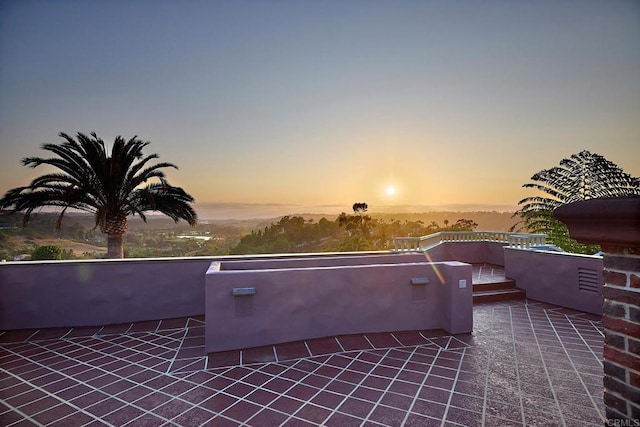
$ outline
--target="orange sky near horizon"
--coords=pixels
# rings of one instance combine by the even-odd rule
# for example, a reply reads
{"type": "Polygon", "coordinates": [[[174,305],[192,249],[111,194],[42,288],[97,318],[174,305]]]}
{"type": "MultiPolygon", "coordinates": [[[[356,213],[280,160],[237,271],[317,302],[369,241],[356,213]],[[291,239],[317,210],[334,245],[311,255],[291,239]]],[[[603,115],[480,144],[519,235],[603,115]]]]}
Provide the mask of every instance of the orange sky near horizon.
{"type": "Polygon", "coordinates": [[[351,2],[235,1],[185,3],[139,1],[128,4],[66,0],[58,2],[2,2],[0,15],[0,193],[25,184],[45,171],[21,166],[20,158],[48,154],[38,148],[42,143],[60,141],[56,133],[96,132],[108,143],[117,135],[152,141],[147,151],[179,166],[179,171],[168,171],[169,180],[196,197],[196,208],[210,204],[226,211],[331,213],[350,210],[354,202],[367,202],[371,210],[511,210],[532,191],[521,188],[535,172],[558,165],[560,160],[585,149],[604,156],[631,175],[640,176],[640,3],[599,1],[509,2],[502,1],[416,2],[355,1],[351,2]]]}

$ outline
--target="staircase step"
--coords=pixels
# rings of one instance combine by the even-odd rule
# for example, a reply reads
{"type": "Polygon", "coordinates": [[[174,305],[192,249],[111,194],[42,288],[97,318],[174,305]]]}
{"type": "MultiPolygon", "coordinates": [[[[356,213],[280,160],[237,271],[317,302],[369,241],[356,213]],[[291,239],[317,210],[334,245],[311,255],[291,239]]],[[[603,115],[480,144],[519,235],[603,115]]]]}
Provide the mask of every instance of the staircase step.
{"type": "Polygon", "coordinates": [[[503,301],[514,300],[522,300],[526,298],[526,293],[523,289],[512,288],[514,289],[491,290],[489,291],[473,292],[473,303],[483,303],[503,301]]]}
{"type": "Polygon", "coordinates": [[[491,291],[498,290],[515,289],[515,281],[511,279],[505,279],[501,281],[490,282],[474,283],[473,286],[473,292],[491,291]]]}

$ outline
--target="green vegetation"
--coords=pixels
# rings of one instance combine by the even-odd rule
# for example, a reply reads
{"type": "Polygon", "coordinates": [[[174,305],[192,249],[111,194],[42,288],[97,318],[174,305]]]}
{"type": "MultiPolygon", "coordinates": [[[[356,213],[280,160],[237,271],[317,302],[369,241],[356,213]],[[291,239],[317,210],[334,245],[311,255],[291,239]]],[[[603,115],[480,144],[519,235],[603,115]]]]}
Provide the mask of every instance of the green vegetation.
{"type": "Polygon", "coordinates": [[[62,258],[63,251],[61,247],[56,245],[44,245],[40,246],[37,246],[31,251],[30,256],[30,260],[61,260],[62,258]]]}
{"type": "Polygon", "coordinates": [[[19,187],[9,190],[0,201],[0,208],[23,213],[24,225],[28,222],[34,210],[44,207],[54,207],[61,210],[55,225],[60,228],[63,216],[69,208],[92,213],[97,227],[107,236],[107,257],[112,258],[123,258],[123,236],[128,228],[127,216],[136,215],[146,221],[145,212],[154,211],[168,216],[176,222],[182,218],[192,225],[196,224],[197,216],[190,204],[194,199],[181,188],[169,185],[161,168],[178,168],[170,163],[148,164],[159,156],[153,154],[143,157],[142,149],[149,144],[134,137],[127,141],[118,135],[114,141],[110,155],[107,154],[104,142],[93,132],[90,137],[78,132],[77,141],[63,132],[58,135],[66,141],[59,144],[43,144],[41,148],[54,154],[53,158],[28,157],[22,160],[23,165],[34,168],[44,164],[56,168],[57,172],[43,175],[34,179],[29,186],[19,187]],[[152,180],[160,181],[146,184],[152,180]]]}
{"type": "Polygon", "coordinates": [[[421,236],[440,231],[462,231],[473,230],[479,225],[470,219],[459,219],[454,225],[442,227],[435,222],[426,225],[420,220],[415,221],[383,220],[365,214],[368,208],[367,203],[358,203],[353,206],[353,214],[342,213],[332,222],[323,217],[317,222],[306,220],[300,216],[285,216],[276,223],[242,237],[238,245],[231,249],[231,254],[283,253],[347,251],[388,250],[393,248],[393,238],[400,236],[421,236]]]}
{"type": "MultiPolygon", "coordinates": [[[[506,230],[513,224],[512,213],[486,212],[432,212],[428,213],[367,214],[368,235],[364,237],[357,236],[344,225],[340,227],[340,221],[354,221],[350,218],[361,213],[343,214],[331,217],[324,215],[293,215],[272,219],[202,221],[193,227],[183,222],[175,223],[171,219],[161,216],[149,216],[145,222],[138,218],[131,218],[124,246],[124,255],[128,258],[199,256],[264,253],[347,251],[356,250],[384,250],[393,248],[393,236],[420,236],[443,230],[464,230],[477,229],[479,223],[482,230],[506,230]],[[472,219],[453,220],[462,216],[472,219]]],[[[63,249],[62,259],[83,259],[106,258],[106,237],[96,228],[93,216],[79,213],[67,213],[60,229],[56,229],[57,213],[33,213],[28,228],[23,228],[21,214],[0,214],[0,259],[26,258],[36,246],[57,245],[63,249]]]]}
{"type": "Polygon", "coordinates": [[[593,245],[583,245],[570,238],[567,227],[553,216],[553,210],[561,205],[583,200],[598,198],[620,197],[640,195],[640,179],[623,172],[619,167],[602,156],[585,150],[560,161],[560,165],[549,169],[542,170],[531,177],[532,183],[525,183],[522,187],[538,189],[544,195],[527,197],[519,202],[521,208],[513,215],[520,217],[521,221],[511,229],[525,229],[529,232],[547,234],[549,242],[554,244],[569,252],[593,254],[600,250],[599,246],[593,245]]]}

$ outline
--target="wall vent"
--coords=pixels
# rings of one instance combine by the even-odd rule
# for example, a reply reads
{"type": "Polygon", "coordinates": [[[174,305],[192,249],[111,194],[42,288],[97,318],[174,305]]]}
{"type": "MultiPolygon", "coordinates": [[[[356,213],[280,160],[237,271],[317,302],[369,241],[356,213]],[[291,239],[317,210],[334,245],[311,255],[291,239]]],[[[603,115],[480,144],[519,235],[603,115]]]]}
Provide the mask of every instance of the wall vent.
{"type": "Polygon", "coordinates": [[[578,290],[591,293],[596,293],[596,294],[600,292],[600,284],[598,272],[599,271],[595,270],[586,268],[578,268],[578,290]]]}

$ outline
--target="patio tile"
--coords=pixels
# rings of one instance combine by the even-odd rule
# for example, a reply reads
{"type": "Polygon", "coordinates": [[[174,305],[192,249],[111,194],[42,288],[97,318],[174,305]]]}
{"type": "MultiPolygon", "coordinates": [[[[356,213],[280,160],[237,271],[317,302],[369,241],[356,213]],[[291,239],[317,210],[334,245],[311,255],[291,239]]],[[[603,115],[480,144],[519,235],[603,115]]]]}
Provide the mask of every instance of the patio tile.
{"type": "Polygon", "coordinates": [[[344,398],[344,395],[326,391],[321,391],[315,395],[309,402],[319,406],[329,408],[334,408],[338,406],[344,398]]]}
{"type": "Polygon", "coordinates": [[[276,357],[273,346],[265,346],[263,347],[259,347],[248,349],[242,351],[242,365],[257,363],[273,362],[276,361],[276,357]]]}
{"type": "Polygon", "coordinates": [[[324,425],[331,427],[351,427],[360,426],[362,423],[362,419],[347,414],[339,413],[333,413],[330,418],[325,421],[324,425]]]}
{"type": "Polygon", "coordinates": [[[87,411],[94,415],[98,417],[104,416],[125,406],[125,403],[115,398],[107,397],[107,398],[86,408],[87,411]]]}
{"type": "Polygon", "coordinates": [[[319,375],[311,374],[305,378],[305,384],[309,385],[318,389],[323,388],[331,381],[331,378],[319,375]]]}
{"type": "Polygon", "coordinates": [[[185,318],[109,326],[94,336],[99,328],[73,329],[60,339],[63,330],[21,331],[0,334],[0,417],[3,424],[30,425],[21,413],[43,425],[163,425],[170,421],[178,425],[292,425],[387,425],[424,426],[445,424],[450,426],[537,425],[595,426],[603,424],[602,371],[602,330],[597,317],[531,301],[483,304],[474,307],[474,333],[451,337],[443,331],[405,331],[388,334],[351,335],[275,345],[247,350],[228,352],[204,355],[203,319],[185,318]]]}
{"type": "Polygon", "coordinates": [[[282,396],[271,403],[269,407],[282,412],[292,414],[294,413],[306,403],[302,400],[298,399],[294,399],[286,396],[282,396]]]}
{"type": "Polygon", "coordinates": [[[386,390],[391,383],[391,379],[373,376],[368,376],[361,384],[366,387],[382,390],[386,390]]]}
{"type": "Polygon", "coordinates": [[[328,391],[334,392],[339,394],[346,395],[350,393],[355,389],[356,385],[335,379],[326,385],[325,389],[328,391]]]}
{"type": "MultiPolygon", "coordinates": [[[[438,427],[442,425],[442,420],[419,414],[409,413],[404,424],[405,427],[438,427]]],[[[505,426],[505,423],[500,426],[505,426]]]]}
{"type": "Polygon", "coordinates": [[[370,343],[376,348],[388,348],[395,347],[402,344],[393,334],[389,333],[379,333],[375,334],[365,334],[370,343]]]}
{"type": "Polygon", "coordinates": [[[414,404],[409,411],[419,414],[425,415],[439,419],[442,419],[443,415],[445,414],[446,406],[442,404],[419,399],[414,402],[414,404]]]}
{"type": "Polygon", "coordinates": [[[265,408],[248,420],[249,425],[262,426],[277,426],[282,424],[286,419],[287,421],[288,416],[282,413],[278,412],[265,408]]]}
{"type": "Polygon", "coordinates": [[[370,388],[366,387],[358,387],[352,394],[351,396],[364,401],[371,402],[378,402],[384,393],[383,390],[370,388]]]}
{"type": "Polygon", "coordinates": [[[417,345],[428,344],[430,341],[423,336],[417,331],[409,331],[405,332],[397,332],[393,334],[404,346],[413,346],[417,345]]]}
{"type": "Polygon", "coordinates": [[[38,331],[30,330],[14,330],[12,331],[4,331],[0,337],[0,343],[11,343],[27,341],[26,340],[38,331]]]}
{"type": "Polygon", "coordinates": [[[231,396],[226,394],[218,393],[207,399],[199,404],[199,407],[203,408],[216,413],[220,413],[238,401],[237,397],[231,396]]]}
{"type": "Polygon", "coordinates": [[[53,427],[78,427],[86,425],[95,420],[93,418],[86,414],[79,412],[75,412],[63,418],[59,418],[53,422],[47,425],[53,427]]]}
{"type": "Polygon", "coordinates": [[[274,378],[268,382],[263,385],[263,388],[268,389],[272,391],[280,394],[286,392],[297,384],[289,380],[281,378],[274,378]]]}
{"type": "Polygon", "coordinates": [[[227,409],[221,414],[227,417],[240,422],[244,422],[251,417],[262,408],[258,405],[244,401],[239,401],[234,405],[227,409]]]}
{"type": "Polygon", "coordinates": [[[399,380],[395,380],[390,384],[389,391],[399,394],[410,396],[415,396],[421,385],[410,382],[399,380]]]}
{"type": "Polygon", "coordinates": [[[257,389],[245,397],[245,399],[261,406],[266,406],[272,402],[279,397],[279,394],[274,393],[266,390],[257,389]]]}
{"type": "Polygon", "coordinates": [[[347,398],[345,401],[338,409],[341,412],[361,418],[365,418],[374,406],[374,403],[358,399],[352,398],[347,398]]]}
{"type": "Polygon", "coordinates": [[[238,398],[243,398],[253,391],[255,387],[239,382],[232,385],[225,389],[225,393],[232,395],[238,398]]]}
{"type": "Polygon", "coordinates": [[[196,336],[194,337],[188,337],[184,339],[182,344],[182,348],[198,347],[202,347],[204,352],[205,341],[205,337],[203,336],[196,336]]]}
{"type": "Polygon", "coordinates": [[[204,425],[217,415],[205,410],[198,407],[193,407],[193,408],[172,419],[173,422],[181,426],[195,426],[204,425]]]}
{"type": "Polygon", "coordinates": [[[180,399],[191,403],[196,405],[213,396],[216,392],[206,387],[194,386],[194,387],[185,392],[179,396],[180,399]]]}
{"type": "Polygon", "coordinates": [[[153,412],[156,415],[166,419],[170,419],[177,416],[182,413],[193,407],[190,403],[180,400],[176,399],[172,399],[154,409],[153,412]]]}
{"type": "Polygon", "coordinates": [[[29,341],[58,340],[68,334],[71,330],[71,328],[51,328],[45,329],[40,330],[29,338],[29,341]]]}
{"type": "Polygon", "coordinates": [[[138,418],[145,414],[141,410],[131,406],[126,406],[107,415],[103,419],[107,422],[116,425],[120,426],[125,424],[138,418]]]}
{"type": "Polygon", "coordinates": [[[311,422],[317,425],[321,425],[323,422],[331,413],[329,409],[322,407],[310,403],[303,406],[300,410],[295,413],[295,416],[311,422]]]}
{"type": "MultiPolygon", "coordinates": [[[[135,419],[123,425],[129,427],[136,427],[140,426],[149,427],[157,427],[166,424],[166,420],[153,414],[147,413],[140,417],[135,419]]],[[[99,425],[103,424],[96,424],[96,427],[99,425]]]]}
{"type": "Polygon", "coordinates": [[[285,396],[290,396],[303,401],[307,401],[316,394],[318,390],[314,388],[304,384],[297,384],[292,387],[286,392],[285,396]]]}
{"type": "Polygon", "coordinates": [[[206,365],[208,369],[219,367],[234,366],[240,364],[240,351],[227,351],[229,352],[224,352],[209,354],[207,356],[207,363],[206,365]]]}
{"type": "Polygon", "coordinates": [[[151,410],[162,405],[171,399],[171,397],[163,393],[156,392],[152,392],[132,403],[137,406],[142,408],[146,410],[151,410]]]}
{"type": "Polygon", "coordinates": [[[19,407],[35,400],[41,399],[46,396],[46,393],[36,389],[34,389],[15,395],[3,392],[1,395],[8,404],[14,407],[19,407]]]}
{"type": "Polygon", "coordinates": [[[364,335],[345,335],[345,336],[336,337],[342,348],[347,351],[362,350],[366,350],[374,348],[364,335]]]}
{"type": "Polygon", "coordinates": [[[158,331],[164,330],[181,329],[185,329],[187,324],[189,320],[188,318],[176,318],[170,319],[162,320],[158,327],[158,331]]]}
{"type": "Polygon", "coordinates": [[[387,406],[405,411],[409,409],[414,399],[411,397],[391,392],[386,392],[382,397],[380,403],[387,406]]]}
{"type": "Polygon", "coordinates": [[[319,355],[336,353],[340,352],[344,350],[335,338],[330,337],[328,338],[324,338],[311,340],[307,340],[306,343],[313,356],[319,355]]]}
{"type": "Polygon", "coordinates": [[[129,330],[130,333],[139,332],[155,332],[158,328],[161,322],[162,321],[154,320],[153,321],[139,322],[133,324],[129,330]]]}
{"type": "Polygon", "coordinates": [[[175,355],[175,359],[190,359],[202,357],[206,357],[206,354],[203,347],[189,347],[187,348],[181,348],[175,355]]]}
{"type": "Polygon", "coordinates": [[[132,324],[130,322],[125,324],[117,324],[105,326],[96,334],[100,336],[109,335],[117,335],[125,333],[131,328],[132,324]]]}
{"type": "Polygon", "coordinates": [[[472,427],[480,427],[483,425],[482,420],[478,413],[469,411],[462,409],[453,407],[449,408],[445,419],[449,422],[453,422],[463,426],[472,427]]]}
{"type": "Polygon", "coordinates": [[[278,360],[289,360],[312,356],[311,355],[304,341],[295,342],[286,344],[280,344],[275,346],[275,349],[278,360]]]}
{"type": "Polygon", "coordinates": [[[385,425],[393,426],[397,425],[401,425],[405,417],[405,411],[394,408],[382,406],[377,406],[369,416],[368,419],[385,425]]]}

